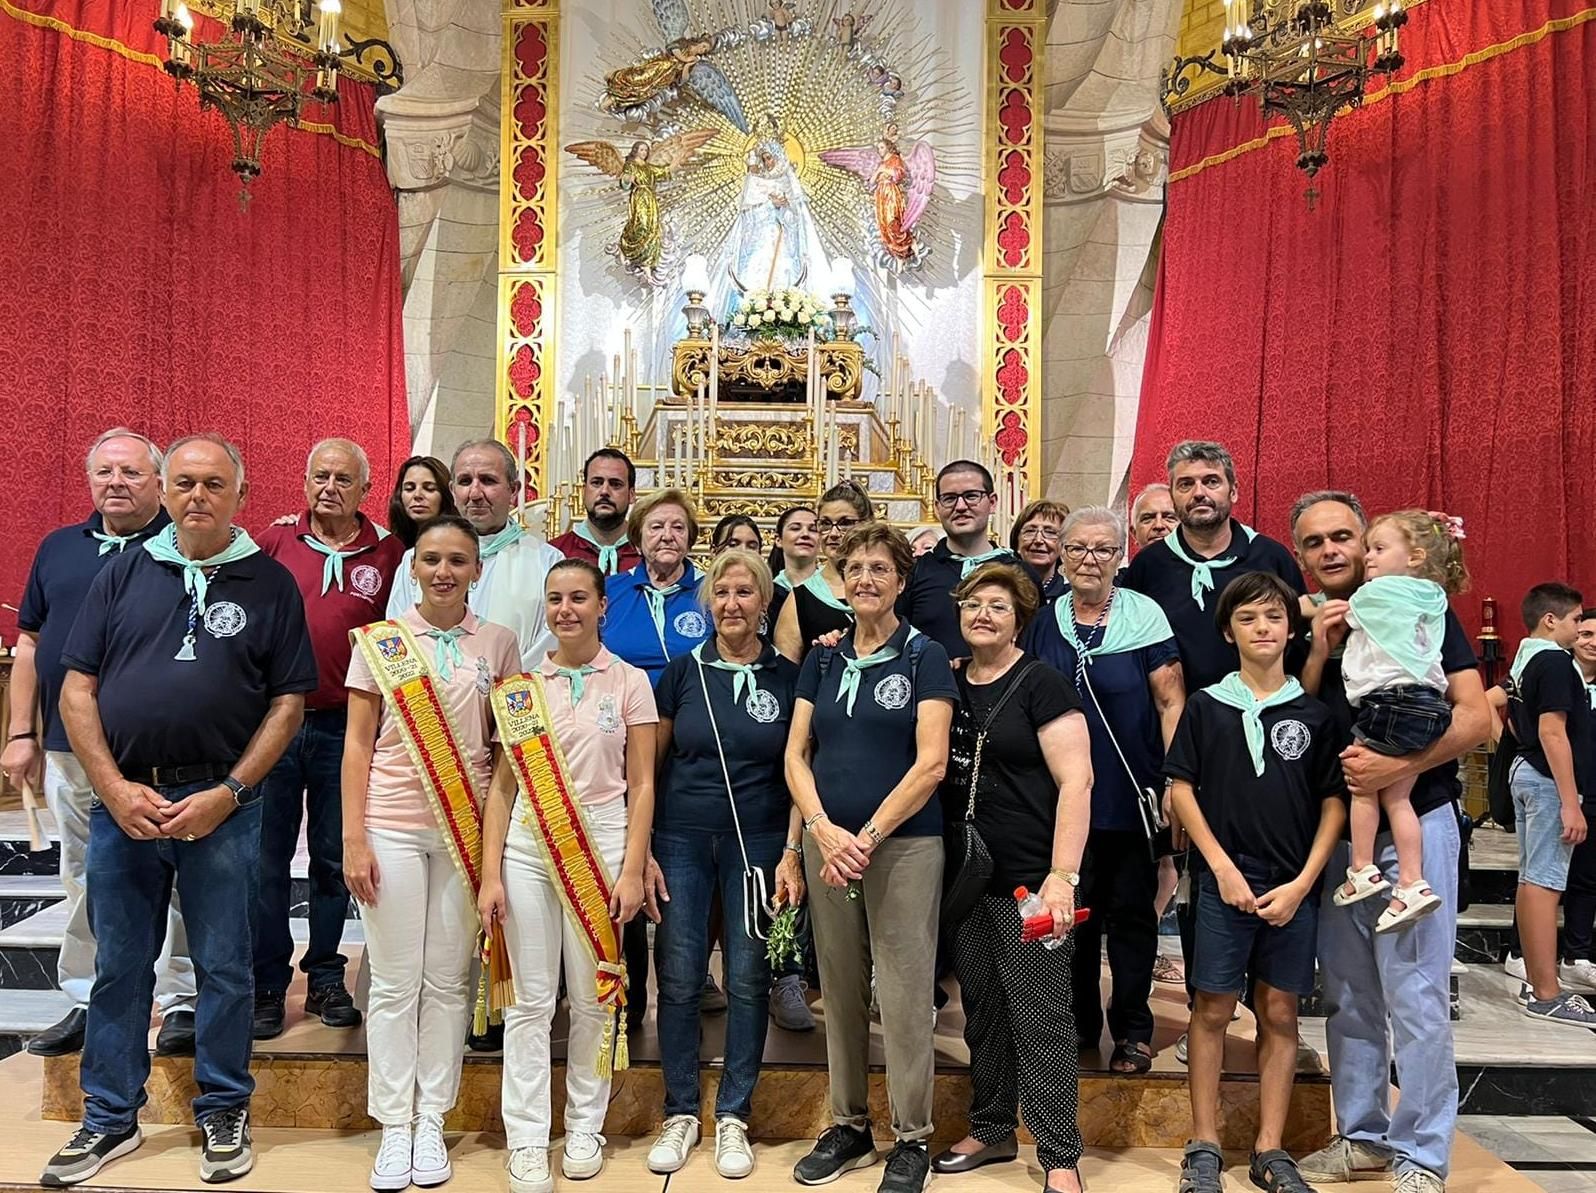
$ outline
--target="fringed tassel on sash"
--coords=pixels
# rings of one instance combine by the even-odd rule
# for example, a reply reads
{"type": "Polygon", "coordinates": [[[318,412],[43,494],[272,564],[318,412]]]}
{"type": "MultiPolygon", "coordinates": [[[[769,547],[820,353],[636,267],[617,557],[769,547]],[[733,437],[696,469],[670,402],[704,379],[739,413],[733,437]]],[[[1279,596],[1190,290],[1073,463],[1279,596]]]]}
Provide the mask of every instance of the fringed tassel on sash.
{"type": "Polygon", "coordinates": [[[473,1034],[484,1035],[490,1024],[502,1024],[505,1010],[514,1005],[516,996],[507,948],[502,933],[490,933],[485,930],[478,934],[478,950],[480,962],[480,974],[473,1012],[473,1034]]]}

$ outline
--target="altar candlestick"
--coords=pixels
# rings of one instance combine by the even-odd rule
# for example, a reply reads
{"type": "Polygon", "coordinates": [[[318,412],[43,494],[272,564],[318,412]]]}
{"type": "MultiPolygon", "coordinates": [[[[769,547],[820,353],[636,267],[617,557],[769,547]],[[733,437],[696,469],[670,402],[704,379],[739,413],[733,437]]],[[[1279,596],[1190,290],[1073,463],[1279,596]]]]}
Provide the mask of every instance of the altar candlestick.
{"type": "Polygon", "coordinates": [[[713,439],[718,413],[718,370],[719,326],[717,321],[712,323],[711,334],[709,394],[707,420],[703,428],[706,458],[712,462],[714,444],[713,439]]]}
{"type": "Polygon", "coordinates": [[[517,449],[517,504],[516,517],[519,524],[525,526],[526,480],[527,447],[526,438],[527,420],[517,419],[518,444],[517,449]]]}

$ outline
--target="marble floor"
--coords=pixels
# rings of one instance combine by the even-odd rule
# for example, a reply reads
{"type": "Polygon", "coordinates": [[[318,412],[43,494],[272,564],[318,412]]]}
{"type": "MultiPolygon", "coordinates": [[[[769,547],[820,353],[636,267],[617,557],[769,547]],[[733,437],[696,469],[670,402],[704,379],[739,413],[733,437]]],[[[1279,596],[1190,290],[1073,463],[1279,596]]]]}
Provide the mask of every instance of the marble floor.
{"type": "Polygon", "coordinates": [[[1461,1115],[1458,1127],[1496,1156],[1549,1193],[1596,1193],[1596,1120],[1584,1117],[1524,1116],[1483,1116],[1461,1115]]]}

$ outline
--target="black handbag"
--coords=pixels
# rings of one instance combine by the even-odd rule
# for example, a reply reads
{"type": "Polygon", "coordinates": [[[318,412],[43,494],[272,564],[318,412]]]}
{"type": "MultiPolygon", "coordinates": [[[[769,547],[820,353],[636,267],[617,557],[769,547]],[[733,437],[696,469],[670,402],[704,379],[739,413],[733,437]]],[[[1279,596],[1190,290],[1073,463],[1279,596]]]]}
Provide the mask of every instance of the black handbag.
{"type": "MultiPolygon", "coordinates": [[[[971,757],[969,787],[964,818],[949,829],[945,837],[944,889],[940,911],[940,921],[944,930],[952,930],[964,921],[987,891],[994,871],[993,860],[989,849],[974,823],[976,795],[986,737],[998,713],[1038,661],[1033,659],[1024,666],[991,708],[977,733],[971,757]]],[[[962,670],[957,677],[962,690],[969,686],[962,670]]],[[[967,691],[964,706],[968,707],[967,691]]]]}
{"type": "Polygon", "coordinates": [[[1489,755],[1487,770],[1487,793],[1490,816],[1501,828],[1510,833],[1516,832],[1516,816],[1510,787],[1509,776],[1513,763],[1519,755],[1517,739],[1513,729],[1513,708],[1518,699],[1516,686],[1510,678],[1502,683],[1508,702],[1505,723],[1495,749],[1489,755]]]}

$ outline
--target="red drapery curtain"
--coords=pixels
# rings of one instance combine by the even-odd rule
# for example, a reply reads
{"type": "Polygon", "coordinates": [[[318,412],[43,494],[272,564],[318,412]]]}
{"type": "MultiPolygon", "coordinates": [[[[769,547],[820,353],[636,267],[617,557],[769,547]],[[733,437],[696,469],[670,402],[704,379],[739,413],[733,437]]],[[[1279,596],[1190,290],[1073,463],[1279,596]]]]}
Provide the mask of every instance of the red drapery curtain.
{"type": "Polygon", "coordinates": [[[1234,451],[1242,489],[1237,515],[1285,541],[1290,504],[1303,491],[1327,487],[1354,490],[1371,513],[1416,505],[1463,515],[1474,585],[1453,607],[1477,630],[1481,597],[1495,596],[1509,637],[1519,637],[1517,606],[1529,585],[1566,578],[1596,600],[1596,210],[1589,193],[1596,180],[1596,9],[1586,0],[1449,3],[1434,0],[1413,9],[1402,47],[1408,62],[1390,93],[1334,121],[1318,210],[1308,210],[1294,136],[1265,136],[1255,101],[1213,100],[1175,118],[1161,265],[1132,464],[1133,485],[1161,479],[1167,449],[1183,438],[1217,438],[1234,451]]]}
{"type": "MultiPolygon", "coordinates": [[[[8,427],[0,474],[12,526],[0,559],[0,601],[18,603],[34,546],[46,531],[88,513],[82,454],[99,431],[124,423],[162,443],[192,431],[219,430],[241,446],[251,490],[243,520],[251,529],[301,507],[304,454],[317,438],[344,434],[362,444],[371,456],[375,484],[366,509],[382,515],[393,468],[409,453],[396,207],[379,157],[372,87],[343,81],[339,104],[306,111],[322,131],[279,127],[268,136],[250,207],[240,210],[229,127],[217,112],[200,113],[193,86],[177,89],[155,59],[165,48],[150,27],[159,5],[125,0],[0,0],[0,360],[0,399],[8,427]]],[[[0,624],[10,639],[15,617],[6,611],[0,624]]]]}

